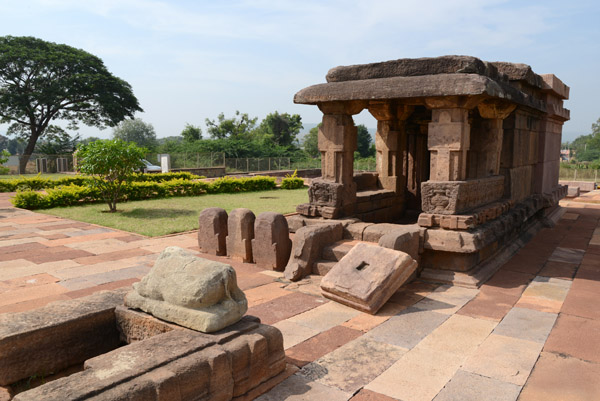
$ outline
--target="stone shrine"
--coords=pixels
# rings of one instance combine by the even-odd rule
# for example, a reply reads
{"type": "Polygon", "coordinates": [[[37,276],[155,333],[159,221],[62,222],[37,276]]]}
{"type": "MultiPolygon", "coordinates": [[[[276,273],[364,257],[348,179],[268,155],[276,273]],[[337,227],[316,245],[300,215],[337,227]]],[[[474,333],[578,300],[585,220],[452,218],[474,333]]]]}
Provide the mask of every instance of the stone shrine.
{"type": "Polygon", "coordinates": [[[548,217],[556,217],[558,200],[565,195],[566,187],[559,186],[558,177],[562,125],[569,117],[569,110],[563,108],[563,100],[568,99],[570,89],[552,74],[538,75],[528,65],[503,62],[486,62],[469,56],[446,56],[437,58],[403,59],[362,65],[342,66],[331,69],[326,76],[327,83],[311,86],[300,91],[294,97],[294,103],[317,105],[324,115],[317,139],[322,161],[322,176],[311,183],[308,203],[297,206],[297,211],[308,218],[320,217],[328,219],[357,218],[365,222],[394,223],[408,215],[418,216],[417,223],[422,229],[421,276],[449,282],[457,282],[456,272],[467,272],[464,285],[477,285],[486,275],[480,272],[487,260],[503,251],[524,232],[548,217]],[[377,119],[376,146],[376,173],[353,175],[353,156],[357,146],[357,132],[352,116],[366,109],[377,119]]]}

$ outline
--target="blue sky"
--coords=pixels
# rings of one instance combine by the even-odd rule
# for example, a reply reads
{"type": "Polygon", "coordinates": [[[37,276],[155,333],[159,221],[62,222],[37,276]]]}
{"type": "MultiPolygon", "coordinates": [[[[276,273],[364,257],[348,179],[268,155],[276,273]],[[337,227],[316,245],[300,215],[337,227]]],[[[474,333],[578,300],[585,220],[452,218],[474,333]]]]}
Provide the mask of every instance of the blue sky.
{"type": "MultiPolygon", "coordinates": [[[[230,116],[237,110],[262,118],[274,110],[301,114],[304,123],[318,123],[322,117],[316,106],[293,105],[293,95],[304,87],[325,81],[326,72],[334,66],[374,62],[409,57],[431,57],[450,54],[472,55],[488,61],[507,61],[530,64],[536,73],[553,73],[571,87],[571,98],[565,104],[571,111],[571,119],[564,127],[563,141],[590,132],[590,125],[600,117],[600,82],[598,68],[600,64],[600,2],[596,1],[407,0],[385,1],[245,1],[55,0],[19,1],[1,0],[0,5],[0,35],[31,36],[83,49],[102,58],[112,73],[130,83],[144,111],[137,116],[153,124],[159,137],[178,135],[186,123],[203,126],[205,118],[215,119],[221,111],[230,116]]],[[[81,126],[81,136],[110,137],[111,131],[81,126]]],[[[366,111],[355,117],[356,122],[375,128],[376,122],[366,111]]],[[[0,125],[0,134],[8,127],[0,125]]]]}

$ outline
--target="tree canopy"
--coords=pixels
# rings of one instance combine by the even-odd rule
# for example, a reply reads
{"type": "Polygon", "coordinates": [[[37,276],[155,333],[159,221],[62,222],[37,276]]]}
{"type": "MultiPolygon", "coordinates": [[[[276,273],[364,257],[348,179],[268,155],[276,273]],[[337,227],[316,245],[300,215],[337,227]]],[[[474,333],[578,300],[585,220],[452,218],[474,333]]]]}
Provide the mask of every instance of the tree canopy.
{"type": "Polygon", "coordinates": [[[298,134],[302,128],[301,116],[297,114],[291,115],[287,113],[280,114],[276,111],[267,115],[256,130],[256,134],[261,137],[282,146],[289,146],[296,142],[298,134]]]}
{"type": "Polygon", "coordinates": [[[135,142],[139,147],[144,147],[150,150],[156,150],[157,144],[156,133],[152,124],[145,122],[137,117],[136,119],[126,119],[113,129],[113,139],[117,139],[128,142],[135,142]]]}
{"type": "Polygon", "coordinates": [[[200,127],[195,126],[188,123],[186,123],[186,125],[182,131],[181,134],[182,138],[183,136],[184,141],[189,142],[202,139],[202,131],[200,127]]]}
{"type": "Polygon", "coordinates": [[[357,150],[360,156],[361,157],[365,158],[373,155],[371,149],[372,137],[368,130],[366,126],[362,124],[357,126],[357,150]]]}
{"type": "Polygon", "coordinates": [[[314,157],[318,157],[320,154],[318,147],[318,131],[321,126],[320,122],[316,127],[312,128],[309,132],[303,139],[303,146],[304,150],[309,156],[314,157]]]}
{"type": "Polygon", "coordinates": [[[250,137],[256,125],[257,118],[250,118],[246,112],[242,114],[237,110],[233,118],[225,118],[224,113],[220,113],[216,121],[207,118],[205,122],[207,126],[207,131],[213,139],[237,138],[250,137]]]}
{"type": "Polygon", "coordinates": [[[567,146],[574,151],[574,155],[577,160],[581,162],[586,161],[595,161],[600,160],[600,117],[596,122],[592,124],[591,133],[587,135],[580,136],[567,146]]]}
{"type": "Polygon", "coordinates": [[[23,170],[38,140],[44,135],[55,120],[63,120],[69,123],[69,128],[76,129],[79,123],[102,128],[114,126],[127,117],[132,117],[136,111],[142,111],[128,83],[112,75],[107,69],[101,59],[85,51],[62,44],[58,44],[31,37],[19,37],[5,36],[0,38],[0,123],[12,124],[6,133],[23,137],[27,142],[21,162],[23,170]]]}
{"type": "Polygon", "coordinates": [[[110,212],[117,212],[116,207],[123,185],[131,180],[135,169],[139,168],[142,164],[141,160],[144,158],[147,149],[141,148],[130,142],[125,142],[116,138],[115,140],[98,140],[85,145],[80,145],[77,154],[79,171],[84,174],[92,176],[93,180],[91,184],[100,190],[106,203],[108,204],[110,212]]]}

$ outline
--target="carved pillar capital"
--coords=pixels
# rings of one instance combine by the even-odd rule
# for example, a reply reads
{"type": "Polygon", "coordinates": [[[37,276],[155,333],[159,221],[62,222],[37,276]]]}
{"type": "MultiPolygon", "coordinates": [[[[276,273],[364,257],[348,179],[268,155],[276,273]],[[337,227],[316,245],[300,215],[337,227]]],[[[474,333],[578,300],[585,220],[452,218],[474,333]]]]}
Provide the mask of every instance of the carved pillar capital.
{"type": "Polygon", "coordinates": [[[477,107],[482,118],[489,119],[500,119],[502,120],[509,116],[511,112],[515,110],[516,104],[504,101],[490,100],[486,100],[479,103],[477,107]]]}

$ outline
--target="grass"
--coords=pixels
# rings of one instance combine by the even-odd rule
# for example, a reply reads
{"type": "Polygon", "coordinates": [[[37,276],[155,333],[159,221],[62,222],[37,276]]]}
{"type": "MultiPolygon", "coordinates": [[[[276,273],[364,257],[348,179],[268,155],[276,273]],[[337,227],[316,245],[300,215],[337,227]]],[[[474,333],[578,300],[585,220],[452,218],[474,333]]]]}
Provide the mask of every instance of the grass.
{"type": "Polygon", "coordinates": [[[306,188],[294,190],[285,190],[279,189],[268,191],[232,194],[217,194],[194,197],[183,197],[130,202],[117,204],[118,213],[107,213],[108,206],[104,204],[97,204],[41,210],[35,210],[37,212],[100,225],[153,237],[174,233],[193,230],[198,228],[198,214],[207,207],[220,207],[229,212],[233,209],[242,207],[251,209],[255,215],[267,211],[277,212],[282,214],[295,212],[296,205],[308,202],[308,194],[306,188]]]}

